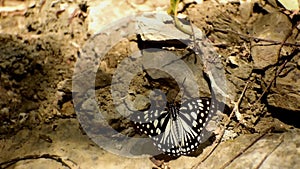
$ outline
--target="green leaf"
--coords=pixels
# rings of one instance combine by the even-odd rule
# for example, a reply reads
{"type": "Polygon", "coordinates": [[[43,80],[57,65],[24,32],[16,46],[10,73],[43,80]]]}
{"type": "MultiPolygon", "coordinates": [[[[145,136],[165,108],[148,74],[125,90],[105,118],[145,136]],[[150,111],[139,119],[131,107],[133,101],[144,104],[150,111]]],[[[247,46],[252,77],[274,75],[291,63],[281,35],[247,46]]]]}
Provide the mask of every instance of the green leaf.
{"type": "Polygon", "coordinates": [[[288,10],[293,10],[291,11],[295,10],[299,10],[299,1],[297,0],[277,0],[288,10]]]}
{"type": "Polygon", "coordinates": [[[178,6],[180,0],[170,0],[170,6],[167,11],[168,14],[171,15],[176,15],[177,14],[177,10],[178,6]]]}

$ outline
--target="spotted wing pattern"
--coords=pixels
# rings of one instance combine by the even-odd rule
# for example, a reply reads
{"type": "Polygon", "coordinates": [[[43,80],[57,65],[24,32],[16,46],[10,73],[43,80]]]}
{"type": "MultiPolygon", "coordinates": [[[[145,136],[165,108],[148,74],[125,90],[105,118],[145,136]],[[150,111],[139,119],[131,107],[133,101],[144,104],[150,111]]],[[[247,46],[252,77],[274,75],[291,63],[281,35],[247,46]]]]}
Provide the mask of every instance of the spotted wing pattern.
{"type": "Polygon", "coordinates": [[[144,134],[151,138],[155,146],[161,151],[169,155],[174,156],[186,155],[192,152],[197,149],[200,143],[203,142],[204,134],[203,130],[212,116],[216,111],[216,106],[214,101],[213,103],[211,98],[194,98],[186,101],[182,103],[180,107],[176,106],[173,104],[167,104],[167,108],[165,110],[161,111],[157,109],[145,110],[147,111],[133,113],[132,118],[136,128],[139,132],[144,134]]]}

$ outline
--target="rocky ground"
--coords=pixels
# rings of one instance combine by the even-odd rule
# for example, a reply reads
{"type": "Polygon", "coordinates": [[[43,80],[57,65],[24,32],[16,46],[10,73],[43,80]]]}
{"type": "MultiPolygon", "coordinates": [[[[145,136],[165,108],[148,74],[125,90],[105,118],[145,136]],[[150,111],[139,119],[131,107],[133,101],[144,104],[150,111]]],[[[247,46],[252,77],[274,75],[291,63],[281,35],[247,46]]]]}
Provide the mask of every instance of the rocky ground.
{"type": "MultiPolygon", "coordinates": [[[[137,51],[149,47],[165,46],[168,51],[180,56],[185,56],[188,52],[185,46],[157,34],[141,37],[131,36],[111,46],[99,32],[107,26],[122,17],[138,13],[168,10],[169,1],[132,0],[122,1],[103,0],[99,1],[59,0],[55,1],[13,0],[5,0],[0,8],[0,152],[0,168],[151,168],[155,166],[147,156],[136,158],[129,158],[110,153],[98,146],[90,136],[94,136],[101,132],[102,123],[96,120],[96,115],[92,113],[82,116],[81,111],[92,103],[89,97],[78,94],[92,91],[84,85],[93,84],[98,108],[103,111],[108,124],[118,131],[129,136],[138,137],[130,122],[116,111],[111,90],[117,67],[123,60],[137,51]],[[87,56],[86,53],[98,56],[101,48],[109,46],[109,50],[98,64],[95,83],[91,83],[85,74],[74,74],[78,68],[76,61],[87,56]],[[79,123],[83,118],[91,119],[86,123],[79,123]],[[76,103],[74,110],[74,101],[80,101],[79,109],[76,103]],[[90,52],[91,47],[96,49],[90,52]]],[[[217,3],[217,1],[185,1],[179,5],[180,17],[186,17],[200,29],[212,43],[212,47],[218,55],[218,60],[224,72],[225,82],[219,88],[227,94],[220,96],[228,107],[223,113],[221,127],[225,124],[229,113],[248,82],[248,87],[237,112],[229,124],[222,142],[207,160],[198,164],[215,144],[208,142],[198,154],[171,159],[164,156],[156,158],[166,162],[154,161],[162,168],[193,168],[199,164],[198,168],[299,168],[300,142],[299,120],[300,116],[300,94],[299,13],[287,10],[275,1],[262,1],[217,3]]],[[[166,93],[168,100],[176,97],[179,91],[177,83],[168,75],[150,70],[138,72],[131,82],[128,92],[137,109],[144,109],[149,101],[146,97],[151,89],[157,88],[166,93]]],[[[198,92],[203,96],[210,96],[210,91],[202,74],[210,72],[203,68],[203,63],[195,62],[195,54],[190,54],[182,59],[196,75],[196,83],[202,85],[198,92]]],[[[193,89],[193,85],[188,80],[184,82],[187,90],[193,89]]],[[[119,33],[117,29],[111,35],[119,33]]],[[[117,82],[121,82],[122,73],[117,82]]]]}

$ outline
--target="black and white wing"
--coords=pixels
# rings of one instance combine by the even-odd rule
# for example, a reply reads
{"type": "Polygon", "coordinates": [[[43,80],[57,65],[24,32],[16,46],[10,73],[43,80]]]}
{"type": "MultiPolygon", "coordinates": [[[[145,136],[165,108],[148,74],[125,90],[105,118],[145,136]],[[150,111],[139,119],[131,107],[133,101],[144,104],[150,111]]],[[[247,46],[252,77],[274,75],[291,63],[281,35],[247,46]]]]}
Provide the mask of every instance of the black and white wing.
{"type": "Polygon", "coordinates": [[[157,110],[149,110],[133,114],[132,119],[134,123],[137,130],[151,138],[154,142],[154,145],[161,151],[169,155],[176,156],[184,155],[188,154],[197,149],[200,143],[204,141],[203,139],[205,135],[203,130],[208,121],[211,117],[210,113],[214,113],[216,105],[211,104],[211,98],[199,98],[195,99],[190,99],[182,103],[181,108],[177,107],[172,104],[168,105],[166,110],[161,111],[157,110]]]}

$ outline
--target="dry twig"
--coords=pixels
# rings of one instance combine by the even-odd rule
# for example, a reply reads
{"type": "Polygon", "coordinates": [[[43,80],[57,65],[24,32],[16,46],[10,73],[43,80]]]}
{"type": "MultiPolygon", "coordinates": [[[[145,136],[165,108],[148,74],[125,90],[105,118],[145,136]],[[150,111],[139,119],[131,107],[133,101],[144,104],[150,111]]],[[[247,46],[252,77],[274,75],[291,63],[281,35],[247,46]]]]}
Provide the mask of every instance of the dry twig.
{"type": "Polygon", "coordinates": [[[285,41],[281,42],[283,41],[279,41],[268,39],[260,38],[248,35],[243,34],[232,30],[222,29],[217,28],[213,28],[214,32],[215,31],[226,33],[232,33],[238,35],[243,39],[248,39],[256,41],[260,41],[269,42],[273,44],[267,44],[270,45],[276,45],[289,46],[293,46],[300,47],[300,44],[294,43],[290,43],[285,41]]]}
{"type": "Polygon", "coordinates": [[[220,133],[220,135],[216,140],[213,147],[202,159],[202,160],[192,167],[194,169],[198,168],[198,166],[200,166],[202,162],[204,162],[214,151],[220,143],[223,136],[227,127],[231,121],[231,119],[236,112],[239,112],[239,106],[246,91],[248,87],[249,82],[247,82],[242,92],[240,97],[239,97],[238,101],[234,103],[234,107],[223,128],[220,133]]]}
{"type": "MultiPolygon", "coordinates": [[[[29,155],[22,157],[18,157],[4,162],[0,163],[0,169],[4,169],[7,168],[12,165],[20,161],[36,159],[40,159],[42,158],[46,159],[50,159],[62,164],[64,166],[70,169],[72,169],[72,167],[59,156],[57,155],[46,154],[43,154],[39,155],[29,155]]],[[[77,164],[70,160],[68,161],[70,161],[75,165],[77,166],[77,164]]]]}
{"type": "MultiPolygon", "coordinates": [[[[254,104],[255,105],[262,99],[269,90],[274,82],[275,82],[276,79],[285,67],[288,62],[290,58],[284,58],[285,60],[283,64],[276,70],[275,75],[272,79],[270,83],[269,83],[267,87],[263,92],[259,98],[258,98],[254,104]]],[[[277,56],[277,63],[279,63],[280,59],[280,55],[282,48],[285,44],[287,44],[286,42],[288,39],[292,34],[293,30],[297,28],[297,23],[291,30],[290,32],[284,39],[280,44],[280,48],[278,49],[277,56]]],[[[300,47],[300,44],[299,45],[300,47]]]]}

